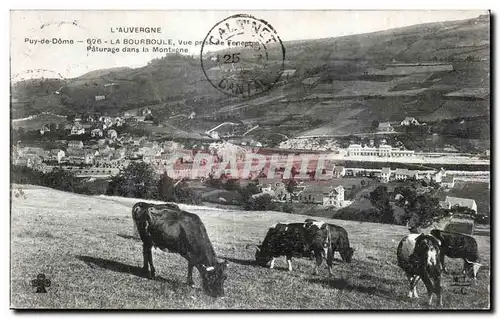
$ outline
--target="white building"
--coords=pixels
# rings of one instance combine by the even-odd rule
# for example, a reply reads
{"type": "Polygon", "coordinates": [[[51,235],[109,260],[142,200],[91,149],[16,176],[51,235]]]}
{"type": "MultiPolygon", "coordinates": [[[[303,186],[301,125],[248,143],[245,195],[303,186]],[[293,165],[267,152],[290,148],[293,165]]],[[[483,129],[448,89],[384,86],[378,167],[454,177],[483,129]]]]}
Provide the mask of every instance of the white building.
{"type": "Polygon", "coordinates": [[[333,169],[333,174],[335,178],[341,178],[345,176],[346,172],[345,167],[343,166],[335,166],[334,171],[333,169]]]}
{"type": "Polygon", "coordinates": [[[415,154],[413,150],[405,150],[394,148],[389,145],[381,145],[377,148],[378,147],[363,146],[359,144],[350,144],[347,150],[347,156],[368,156],[391,157],[401,157],[414,156],[415,154]]]}
{"type": "Polygon", "coordinates": [[[406,126],[415,125],[417,126],[421,124],[413,117],[407,117],[401,122],[401,126],[406,126]]]}
{"type": "Polygon", "coordinates": [[[456,197],[446,196],[444,203],[445,204],[445,208],[450,209],[456,206],[461,207],[465,207],[470,209],[477,213],[477,205],[475,201],[476,200],[465,198],[460,198],[456,197]]]}
{"type": "Polygon", "coordinates": [[[107,135],[109,139],[113,139],[113,140],[117,138],[118,136],[117,132],[114,130],[109,130],[107,133],[107,135]]]}
{"type": "Polygon", "coordinates": [[[71,129],[71,135],[80,135],[85,134],[85,130],[81,124],[77,123],[73,125],[71,129]]]}
{"type": "Polygon", "coordinates": [[[323,206],[332,206],[336,208],[340,208],[345,207],[351,204],[351,202],[344,199],[344,189],[341,185],[334,188],[326,194],[324,194],[323,199],[323,206]]]}
{"type": "Polygon", "coordinates": [[[390,132],[394,131],[394,129],[391,125],[390,122],[381,122],[383,123],[379,123],[378,127],[378,131],[385,132],[390,132]]]}
{"type": "Polygon", "coordinates": [[[388,183],[390,179],[391,175],[391,169],[387,167],[383,167],[381,171],[381,179],[383,183],[388,183]]]}
{"type": "Polygon", "coordinates": [[[61,163],[62,158],[66,157],[65,156],[65,152],[63,150],[59,149],[52,149],[49,151],[49,155],[50,159],[55,160],[57,160],[58,163],[61,163]]]}
{"type": "Polygon", "coordinates": [[[98,129],[93,129],[91,132],[91,137],[102,137],[103,135],[103,131],[101,129],[97,128],[98,129]]]}

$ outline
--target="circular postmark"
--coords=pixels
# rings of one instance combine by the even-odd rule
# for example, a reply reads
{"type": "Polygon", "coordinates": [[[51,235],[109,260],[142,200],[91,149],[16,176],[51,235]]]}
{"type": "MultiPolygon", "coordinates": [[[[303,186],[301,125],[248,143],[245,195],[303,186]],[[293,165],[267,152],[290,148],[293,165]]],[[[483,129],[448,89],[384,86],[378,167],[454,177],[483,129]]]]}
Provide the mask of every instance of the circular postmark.
{"type": "Polygon", "coordinates": [[[218,90],[228,95],[245,98],[255,96],[270,90],[279,80],[284,67],[285,49],[281,40],[274,28],[266,21],[244,14],[237,14],[229,17],[217,23],[207,34],[202,44],[200,59],[203,72],[210,83],[218,90]]]}

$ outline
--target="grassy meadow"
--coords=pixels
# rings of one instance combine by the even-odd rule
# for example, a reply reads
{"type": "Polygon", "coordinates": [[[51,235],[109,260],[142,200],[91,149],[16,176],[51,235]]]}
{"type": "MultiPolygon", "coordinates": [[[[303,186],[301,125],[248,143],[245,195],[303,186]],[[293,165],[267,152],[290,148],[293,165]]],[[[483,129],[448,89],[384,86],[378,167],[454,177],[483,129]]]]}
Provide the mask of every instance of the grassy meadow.
{"type": "MultiPolygon", "coordinates": [[[[11,227],[11,308],[177,309],[417,309],[427,309],[425,286],[420,282],[418,288],[420,300],[407,299],[408,282],[403,272],[396,264],[396,250],[399,240],[408,233],[406,227],[336,220],[327,220],[346,228],[355,251],[352,264],[342,263],[337,253],[333,276],[329,277],[324,264],[318,275],[312,275],[313,261],[307,259],[293,260],[293,272],[287,272],[285,258],[279,258],[273,270],[254,265],[255,245],[259,244],[266,234],[268,226],[281,222],[303,221],[307,216],[270,212],[250,212],[194,206],[180,205],[183,209],[198,214],[203,221],[218,256],[229,261],[225,287],[226,297],[215,299],[203,293],[198,273],[194,271],[195,289],[186,285],[187,261],[178,255],[154,250],[153,256],[158,278],[153,280],[141,277],[139,272],[142,265],[142,244],[134,234],[130,208],[137,200],[115,197],[78,195],[36,186],[22,185],[27,198],[12,196],[11,227]],[[43,272],[52,283],[45,294],[37,294],[29,282],[43,272]]],[[[442,281],[444,288],[444,309],[489,309],[490,257],[490,238],[488,229],[482,229],[481,236],[477,236],[483,267],[479,272],[477,285],[468,287],[461,291],[459,287],[452,287],[452,275],[444,275],[442,281]]],[[[446,262],[452,273],[461,270],[461,261],[446,258],[446,262]]],[[[20,185],[12,185],[13,191],[20,185]]]]}

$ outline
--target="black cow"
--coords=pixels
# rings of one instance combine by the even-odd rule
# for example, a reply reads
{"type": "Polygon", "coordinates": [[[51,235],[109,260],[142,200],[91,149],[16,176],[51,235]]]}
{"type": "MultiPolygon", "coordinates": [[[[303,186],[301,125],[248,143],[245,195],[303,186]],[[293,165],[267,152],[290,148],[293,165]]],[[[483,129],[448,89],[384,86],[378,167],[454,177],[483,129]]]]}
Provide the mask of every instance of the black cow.
{"type": "Polygon", "coordinates": [[[450,258],[461,258],[464,262],[464,266],[463,270],[472,278],[476,279],[477,273],[481,265],[479,262],[479,255],[477,243],[473,237],[458,233],[444,231],[436,229],[432,229],[429,233],[441,241],[441,252],[440,259],[444,272],[447,272],[444,262],[444,257],[447,256],[450,258]]]}
{"type": "Polygon", "coordinates": [[[223,296],[224,292],[223,284],[227,277],[225,273],[227,262],[217,260],[215,252],[203,223],[197,215],[181,210],[177,205],[171,204],[157,205],[141,202],[134,204],[132,210],[132,216],[136,227],[143,243],[144,271],[150,278],[155,276],[151,250],[153,246],[165,251],[167,250],[174,253],[178,253],[188,261],[187,284],[194,286],[192,275],[193,267],[197,268],[200,274],[204,291],[209,295],[214,297],[223,296]],[[149,273],[148,263],[152,269],[149,273]]]}
{"type": "Polygon", "coordinates": [[[317,269],[321,264],[323,259],[326,259],[329,269],[330,276],[332,273],[333,255],[331,252],[331,247],[328,229],[326,224],[322,222],[311,222],[307,223],[279,223],[269,229],[263,242],[262,245],[257,246],[255,257],[258,264],[264,266],[271,262],[270,269],[274,268],[275,257],[286,256],[289,271],[292,271],[291,261],[293,257],[299,258],[304,257],[310,257],[312,252],[316,259],[316,264],[313,273],[317,275],[317,269]]]}
{"type": "Polygon", "coordinates": [[[442,307],[441,280],[441,267],[439,258],[440,250],[440,241],[433,236],[424,234],[411,234],[404,237],[400,242],[397,249],[397,258],[398,264],[405,272],[410,284],[409,297],[413,297],[418,298],[416,287],[419,280],[422,279],[427,289],[429,299],[427,304],[431,305],[434,293],[438,298],[438,304],[442,307]]]}
{"type": "MultiPolygon", "coordinates": [[[[332,259],[337,250],[340,254],[343,261],[349,263],[352,261],[352,257],[354,252],[354,250],[350,245],[347,231],[343,227],[328,223],[328,229],[330,233],[330,238],[332,249],[332,259]]],[[[313,219],[306,219],[305,222],[308,223],[317,221],[313,219]]]]}

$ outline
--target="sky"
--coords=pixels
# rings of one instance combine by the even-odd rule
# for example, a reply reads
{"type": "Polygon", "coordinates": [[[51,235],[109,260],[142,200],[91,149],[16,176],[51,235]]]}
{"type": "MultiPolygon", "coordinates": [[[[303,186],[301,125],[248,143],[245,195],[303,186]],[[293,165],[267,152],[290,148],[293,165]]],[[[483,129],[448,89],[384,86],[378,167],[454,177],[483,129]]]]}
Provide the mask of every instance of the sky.
{"type": "Polygon", "coordinates": [[[11,11],[10,20],[10,28],[11,38],[10,45],[11,77],[14,81],[42,76],[72,78],[93,70],[117,67],[141,67],[151,60],[165,55],[166,53],[152,52],[152,46],[145,46],[151,50],[147,53],[142,51],[143,45],[134,45],[126,47],[138,47],[139,52],[90,52],[88,46],[115,48],[121,50],[125,39],[172,39],[176,44],[178,40],[193,41],[192,45],[176,45],[176,47],[188,50],[187,54],[198,55],[201,51],[201,45],[194,45],[194,41],[202,41],[213,26],[218,22],[234,14],[245,13],[266,21],[274,28],[282,41],[324,38],[371,32],[412,25],[431,22],[458,20],[473,18],[485,13],[485,11],[299,11],[180,11],[11,11]],[[161,27],[161,34],[127,34],[114,32],[120,27],[161,27]],[[39,43],[43,39],[47,39],[50,43],[39,43]],[[57,43],[52,43],[55,38],[57,43]]]}

